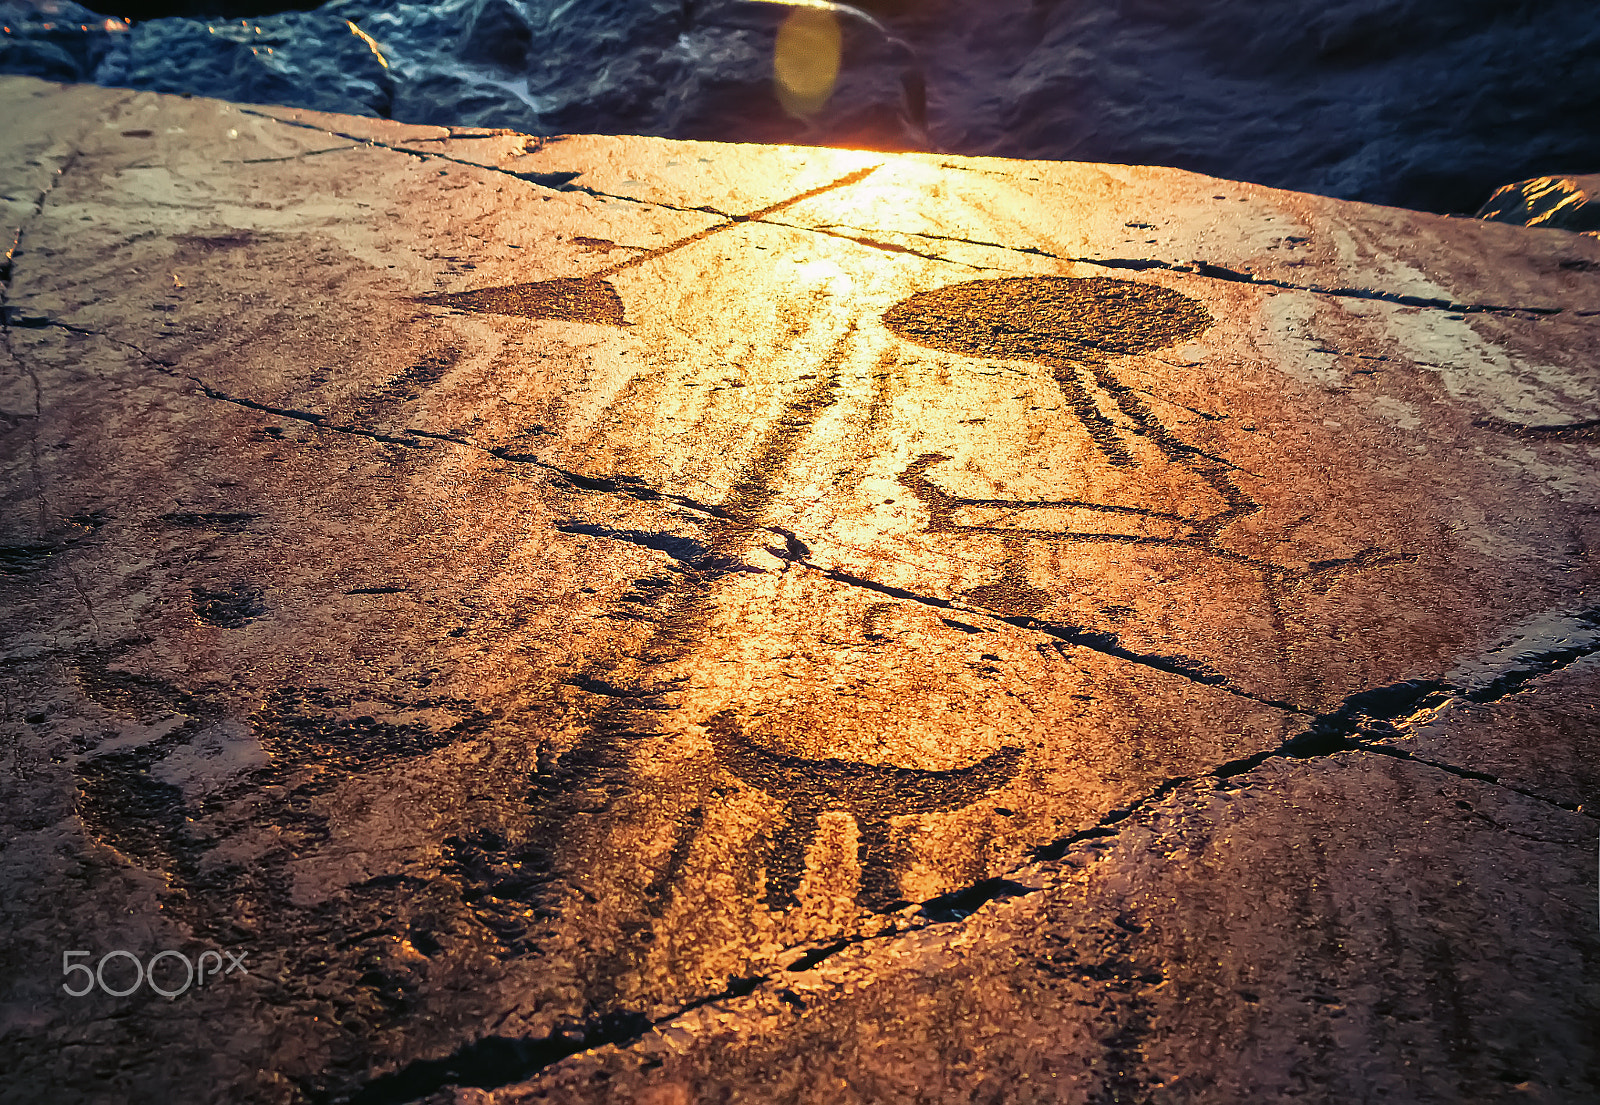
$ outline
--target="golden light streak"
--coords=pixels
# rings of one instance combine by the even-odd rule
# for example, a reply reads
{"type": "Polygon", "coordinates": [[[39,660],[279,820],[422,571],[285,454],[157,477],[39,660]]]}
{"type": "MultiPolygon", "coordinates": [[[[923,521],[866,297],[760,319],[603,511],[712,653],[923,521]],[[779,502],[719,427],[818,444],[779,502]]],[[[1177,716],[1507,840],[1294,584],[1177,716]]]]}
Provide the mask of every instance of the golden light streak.
{"type": "Polygon", "coordinates": [[[351,33],[361,39],[369,48],[379,62],[385,69],[389,69],[389,63],[383,55],[377,42],[353,22],[347,20],[347,25],[350,29],[351,33]]]}

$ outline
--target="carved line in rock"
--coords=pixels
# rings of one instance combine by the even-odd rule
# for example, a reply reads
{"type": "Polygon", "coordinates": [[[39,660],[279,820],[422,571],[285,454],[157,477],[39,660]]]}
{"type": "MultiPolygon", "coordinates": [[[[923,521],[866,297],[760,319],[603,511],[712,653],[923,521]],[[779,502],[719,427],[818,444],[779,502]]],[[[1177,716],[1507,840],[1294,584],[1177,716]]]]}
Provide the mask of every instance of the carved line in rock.
{"type": "MultiPolygon", "coordinates": [[[[1214,321],[1201,303],[1175,291],[1147,283],[1103,277],[1019,277],[954,284],[907,297],[882,316],[889,329],[917,345],[968,356],[1032,361],[1047,367],[1075,416],[1112,468],[1140,468],[1129,438],[1142,438],[1155,446],[1167,462],[1193,473],[1225,503],[1223,510],[1195,517],[1142,508],[1080,500],[1013,500],[966,498],[950,494],[926,475],[931,467],[950,458],[935,451],[919,455],[897,478],[929,511],[925,532],[1001,537],[1008,545],[1003,579],[963,593],[967,598],[1005,614],[1028,614],[1036,596],[1012,593],[1022,581],[1019,543],[1022,539],[1143,545],[1196,551],[1258,571],[1280,638],[1284,635],[1280,593],[1292,570],[1222,547],[1217,540],[1227,525],[1261,508],[1232,478],[1229,462],[1209,455],[1179,438],[1108,366],[1111,358],[1144,355],[1200,336],[1214,321]],[[998,515],[1021,518],[1050,511],[1076,513],[1084,528],[992,524],[998,515]],[[1131,425],[1120,425],[1105,415],[1090,388],[1096,388],[1131,425]],[[988,517],[990,525],[962,520],[988,517]]],[[[1312,565],[1306,574],[1313,576],[1392,561],[1373,548],[1353,558],[1312,565]]]]}
{"type": "Polygon", "coordinates": [[[819,195],[857,183],[875,171],[878,166],[870,166],[743,215],[737,215],[675,241],[611,265],[587,276],[559,278],[451,293],[418,297],[418,302],[472,312],[619,326],[627,325],[623,304],[608,278],[626,269],[637,267],[736,226],[755,221],[819,195]]]}
{"type": "MultiPolygon", "coordinates": [[[[635,747],[661,733],[661,716],[674,708],[668,697],[686,676],[678,668],[704,647],[718,589],[728,577],[744,573],[743,561],[754,542],[771,535],[760,523],[781,487],[780,479],[818,419],[838,401],[840,369],[855,337],[852,324],[791,395],[735,473],[721,502],[707,508],[706,533],[691,545],[674,543],[664,548],[680,565],[646,603],[626,613],[654,624],[645,642],[629,654],[617,653],[593,664],[574,681],[598,696],[581,737],[551,767],[529,777],[530,840],[561,840],[571,836],[573,813],[625,799],[639,784],[633,760],[635,747]]],[[[663,807],[685,809],[666,864],[623,910],[623,932],[646,928],[668,909],[677,879],[703,832],[706,818],[692,811],[712,803],[711,790],[726,776],[716,773],[684,779],[682,789],[696,788],[693,794],[657,796],[663,807]]],[[[586,1005],[596,1010],[614,1006],[634,965],[635,940],[600,952],[582,971],[586,1005]]],[[[611,538],[618,532],[573,521],[568,528],[611,538]]],[[[635,541],[662,545],[659,536],[628,534],[635,541]]]]}

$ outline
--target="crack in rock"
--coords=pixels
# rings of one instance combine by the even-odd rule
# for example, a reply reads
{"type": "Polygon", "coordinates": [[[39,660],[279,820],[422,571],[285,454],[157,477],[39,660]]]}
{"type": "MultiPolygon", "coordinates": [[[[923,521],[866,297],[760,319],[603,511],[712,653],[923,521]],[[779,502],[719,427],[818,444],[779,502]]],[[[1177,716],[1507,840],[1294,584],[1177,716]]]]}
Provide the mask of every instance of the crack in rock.
{"type": "MultiPolygon", "coordinates": [[[[79,156],[75,150],[68,153],[50,175],[48,182],[35,198],[32,213],[25,222],[18,226],[0,264],[0,345],[8,358],[20,368],[32,384],[34,407],[29,436],[30,471],[34,481],[38,509],[37,528],[41,536],[48,532],[50,510],[43,477],[39,441],[39,429],[42,419],[42,384],[32,365],[18,355],[12,337],[13,327],[38,328],[50,322],[39,316],[25,315],[9,302],[18,257],[22,254],[22,245],[29,229],[42,215],[49,198],[79,156]]],[[[74,585],[82,596],[82,587],[74,575],[74,585]]]]}
{"type": "Polygon", "coordinates": [[[611,1011],[580,1022],[565,1022],[543,1037],[486,1036],[463,1045],[442,1059],[418,1059],[399,1069],[371,1079],[353,1094],[323,1099],[341,1105],[404,1105],[448,1087],[496,1088],[526,1081],[557,1062],[584,1051],[607,1045],[627,1046],[661,1025],[712,1003],[749,996],[769,978],[760,976],[730,980],[724,989],[684,1005],[655,1020],[637,1012],[611,1011]]]}
{"type": "MultiPolygon", "coordinates": [[[[180,376],[170,364],[129,343],[100,332],[53,321],[52,326],[105,338],[134,352],[167,376],[189,380],[211,399],[297,421],[332,432],[415,449],[430,448],[413,439],[419,436],[474,448],[507,462],[534,466],[579,490],[624,496],[638,501],[666,503],[783,537],[785,545],[766,550],[778,558],[816,572],[833,581],[942,610],[960,612],[1003,625],[1046,634],[1062,642],[1144,666],[1286,712],[1304,715],[1310,711],[1293,703],[1258,696],[1188,658],[1141,652],[1126,647],[1112,634],[1083,627],[1049,623],[1027,615],[1009,615],[958,600],[947,599],[880,582],[815,562],[807,545],[796,533],[780,526],[758,523],[726,508],[655,488],[637,478],[625,476],[589,476],[550,463],[533,454],[511,451],[507,446],[487,447],[449,435],[409,428],[403,432],[413,437],[399,437],[360,427],[329,422],[325,415],[267,404],[228,394],[191,375],[180,376]]],[[[1514,690],[1528,680],[1600,649],[1600,630],[1596,630],[1595,614],[1585,612],[1555,623],[1578,643],[1542,652],[1530,644],[1520,650],[1517,663],[1495,677],[1499,682],[1472,690],[1468,696],[1475,702],[1492,701],[1497,688],[1514,690]],[[1548,658],[1571,656],[1560,663],[1548,658]]],[[[656,548],[688,565],[712,569],[698,548],[691,550],[683,539],[661,534],[614,530],[568,521],[562,529],[656,548]]],[[[749,564],[719,564],[714,570],[762,572],[749,564]]]]}
{"type": "MultiPolygon", "coordinates": [[[[877,169],[876,165],[851,173],[840,179],[784,199],[754,212],[742,215],[724,211],[711,205],[687,206],[674,204],[658,199],[648,199],[612,193],[573,183],[584,174],[580,171],[518,171],[455,157],[435,151],[419,150],[333,130],[313,124],[285,119],[264,112],[241,108],[241,112],[289,126],[311,130],[357,143],[426,160],[434,159],[516,179],[550,191],[575,192],[606,200],[612,200],[685,213],[711,214],[732,223],[760,222],[776,226],[789,225],[768,220],[765,216],[830,190],[858,182],[877,169]]],[[[646,260],[680,244],[675,243],[635,261],[646,260]]],[[[902,249],[883,243],[864,243],[898,251],[902,249]]],[[[807,227],[790,227],[794,229],[812,229],[807,227]]]]}
{"type": "MultiPolygon", "coordinates": [[[[1185,785],[1209,778],[1221,781],[1241,778],[1273,758],[1314,759],[1350,752],[1381,755],[1417,763],[1460,777],[1494,785],[1563,810],[1599,820],[1594,813],[1500,781],[1490,774],[1435,761],[1374,742],[1434,714],[1453,700],[1451,684],[1439,680],[1411,680],[1350,695],[1336,710],[1317,716],[1305,730],[1266,752],[1218,766],[1209,772],[1166,780],[1137,801],[1108,813],[1096,824],[1035,851],[1035,864],[1010,876],[995,877],[923,902],[906,924],[879,933],[849,937],[810,949],[788,965],[787,974],[808,972],[845,951],[939,925],[958,925],[987,904],[1038,893],[1049,887],[1049,868],[1059,864],[1078,845],[1119,834],[1122,823],[1185,785]]],[[[1553,641],[1527,634],[1511,645],[1490,651],[1470,668],[1494,670],[1494,676],[1453,689],[1473,701],[1495,701],[1527,689],[1529,681],[1600,651],[1600,610],[1546,618],[1542,623],[1572,630],[1553,641]]],[[[645,1030],[626,1041],[599,1041],[627,1046],[652,1029],[661,1027],[701,1007],[748,994],[732,993],[700,999],[683,1007],[680,1012],[653,1019],[645,1030]]],[[[783,979],[766,975],[749,980],[756,986],[780,987],[779,1001],[797,1001],[783,979]]]]}
{"type": "Polygon", "coordinates": [[[1533,441],[1577,442],[1600,442],[1600,418],[1564,424],[1530,424],[1518,423],[1490,417],[1476,420],[1473,425],[1524,440],[1533,441]]]}
{"type": "Polygon", "coordinates": [[[1060,261],[1126,271],[1161,270],[1200,276],[1227,282],[1244,283],[1340,298],[1372,300],[1461,314],[1479,313],[1502,314],[1522,313],[1549,316],[1565,313],[1566,308],[1545,306],[1512,306],[1488,304],[1465,304],[1443,299],[1411,295],[1367,288],[1299,284],[1234,269],[1202,260],[1178,262],[1147,258],[1122,258],[1061,255],[1036,247],[1006,245],[1002,243],[915,231],[890,231],[876,228],[846,227],[821,228],[779,223],[794,229],[811,230],[857,241],[844,231],[849,230],[865,235],[900,234],[904,236],[997,249],[1060,261]]]}
{"type": "MultiPolygon", "coordinates": [[[[1491,775],[1423,758],[1374,742],[1434,713],[1452,700],[1452,685],[1438,680],[1411,680],[1352,694],[1336,710],[1315,717],[1307,728],[1274,748],[1197,774],[1166,780],[1136,801],[1106,814],[1094,825],[1034,851],[1034,864],[1009,876],[993,877],[923,902],[886,930],[842,938],[807,950],[781,970],[784,976],[809,972],[842,953],[938,926],[957,926],[990,903],[1028,896],[1049,889],[1051,872],[1077,845],[1118,835],[1122,823],[1188,784],[1209,778],[1218,781],[1239,779],[1273,758],[1314,759],[1350,752],[1389,756],[1503,788],[1569,812],[1600,820],[1587,811],[1502,782],[1491,775]]],[[[453,1085],[492,1088],[527,1081],[554,1064],[588,1049],[609,1045],[628,1048],[649,1033],[707,1006],[748,996],[763,987],[779,987],[778,1000],[797,1001],[784,978],[773,972],[735,980],[721,992],[701,996],[655,1018],[628,1012],[609,1012],[581,1025],[567,1025],[544,1037],[516,1039],[489,1037],[462,1046],[445,1059],[421,1060],[368,1082],[350,1101],[352,1105],[400,1105],[453,1085]]],[[[1525,689],[1529,680],[1564,666],[1600,650],[1600,610],[1547,619],[1588,633],[1579,646],[1562,642],[1540,651],[1526,646],[1529,637],[1480,657],[1479,668],[1506,657],[1494,678],[1454,689],[1465,699],[1493,686],[1492,697],[1472,701],[1494,701],[1525,689]],[[1528,671],[1528,679],[1507,680],[1528,671]]]]}
{"type": "MultiPolygon", "coordinates": [[[[1382,742],[1458,703],[1493,703],[1530,689],[1537,679],[1600,652],[1600,609],[1541,616],[1516,631],[1510,639],[1438,680],[1411,680],[1350,695],[1336,710],[1312,717],[1306,728],[1273,748],[1193,775],[1165,780],[1139,799],[1104,815],[1093,825],[1034,850],[1035,861],[1055,864],[1081,843],[1118,834],[1121,823],[1186,784],[1206,779],[1237,780],[1274,758],[1309,759],[1356,752],[1408,760],[1460,777],[1495,785],[1561,809],[1594,819],[1594,813],[1465,767],[1428,759],[1382,742]]],[[[659,1017],[624,1011],[609,1012],[535,1038],[486,1037],[464,1045],[443,1059],[423,1059],[372,1079],[345,1100],[369,1105],[416,1100],[449,1085],[492,1087],[524,1081],[571,1055],[606,1044],[624,1046],[696,1008],[746,996],[775,979],[771,973],[731,981],[725,989],[690,1001],[659,1017]]],[[[504,447],[490,448],[432,431],[406,430],[407,434],[465,445],[510,463],[534,465],[576,489],[674,505],[769,532],[785,541],[773,554],[842,583],[1004,625],[1033,631],[1259,701],[1214,674],[1175,658],[1136,653],[1105,634],[1069,626],[1054,626],[884,584],[817,563],[803,540],[784,527],[758,524],[728,509],[655,488],[633,477],[585,475],[504,447]]],[[[960,923],[988,903],[1044,890],[1037,877],[995,877],[926,901],[888,931],[854,936],[807,951],[788,966],[792,973],[812,970],[846,950],[931,925],[960,923]]],[[[43,324],[98,336],[133,351],[168,376],[189,380],[209,399],[302,422],[325,430],[413,448],[429,448],[415,440],[330,422],[325,415],[271,405],[228,394],[113,336],[49,320],[43,324]]],[[[707,564],[710,550],[687,538],[606,528],[573,521],[557,528],[654,548],[688,565],[726,570],[733,566],[707,564]]],[[[1296,714],[1307,712],[1288,703],[1265,703],[1296,714]]],[[[173,517],[173,524],[192,524],[188,517],[173,517]]]]}
{"type": "MultiPolygon", "coordinates": [[[[803,539],[784,527],[757,523],[721,506],[653,488],[640,479],[624,476],[597,477],[578,473],[544,461],[535,454],[513,451],[506,446],[487,447],[445,434],[409,429],[402,431],[412,437],[400,437],[361,427],[330,422],[325,415],[272,405],[229,394],[192,375],[178,373],[169,362],[160,360],[136,346],[99,331],[52,323],[58,327],[102,337],[135,352],[165,375],[190,380],[207,398],[296,421],[328,431],[414,449],[431,448],[413,439],[420,436],[478,449],[506,462],[536,466],[571,486],[586,491],[620,495],[640,501],[670,503],[695,512],[758,529],[784,539],[784,547],[768,549],[776,557],[821,574],[836,582],[947,611],[958,611],[1006,626],[1042,633],[1069,644],[1157,670],[1270,707],[1301,715],[1308,711],[1292,703],[1256,695],[1189,658],[1141,652],[1124,646],[1113,634],[1078,626],[1053,624],[1025,615],[1006,615],[980,606],[912,591],[816,563],[803,539]]],[[[644,544],[648,537],[663,552],[664,535],[605,530],[568,522],[568,531],[644,544]]],[[[763,569],[744,564],[721,566],[718,570],[759,572],[763,569]]]]}
{"type": "Polygon", "coordinates": [[[1563,668],[1600,651],[1600,609],[1537,615],[1508,632],[1505,640],[1483,655],[1458,667],[1445,678],[1461,688],[1459,699],[1478,704],[1495,702],[1519,691],[1531,680],[1563,668]]]}
{"type": "Polygon", "coordinates": [[[573,183],[582,173],[516,171],[429,151],[412,149],[242,108],[243,113],[423,159],[435,159],[514,178],[551,191],[578,192],[599,198],[688,213],[706,213],[730,220],[730,225],[753,222],[834,237],[882,251],[905,254],[984,271],[998,271],[987,266],[975,265],[883,240],[882,235],[896,233],[911,237],[977,246],[1105,268],[1134,271],[1163,270],[1221,280],[1336,297],[1376,301],[1459,314],[1528,314],[1551,316],[1563,313],[1566,308],[1546,306],[1518,306],[1464,303],[1368,288],[1300,284],[1238,270],[1199,259],[1182,262],[1145,258],[1065,256],[1036,247],[1018,246],[961,237],[910,231],[891,231],[834,224],[811,226],[771,219],[764,216],[815,194],[806,193],[749,215],[732,214],[708,205],[688,207],[657,200],[609,193],[573,183]]]}

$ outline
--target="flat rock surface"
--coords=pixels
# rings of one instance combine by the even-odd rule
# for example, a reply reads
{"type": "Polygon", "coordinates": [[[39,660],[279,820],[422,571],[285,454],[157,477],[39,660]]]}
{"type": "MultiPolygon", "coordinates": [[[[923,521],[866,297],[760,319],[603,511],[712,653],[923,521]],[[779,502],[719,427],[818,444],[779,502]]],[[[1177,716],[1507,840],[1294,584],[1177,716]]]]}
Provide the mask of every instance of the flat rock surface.
{"type": "Polygon", "coordinates": [[[1420,215],[1150,168],[456,130],[7,78],[0,82],[0,197],[5,201],[3,663],[0,1037],[15,1101],[1260,1101],[1591,1101],[1600,1090],[1596,842],[1600,533],[1600,240],[1565,231],[1420,215]],[[226,967],[173,998],[136,983],[135,957],[161,991],[182,988],[185,962],[226,967]]]}

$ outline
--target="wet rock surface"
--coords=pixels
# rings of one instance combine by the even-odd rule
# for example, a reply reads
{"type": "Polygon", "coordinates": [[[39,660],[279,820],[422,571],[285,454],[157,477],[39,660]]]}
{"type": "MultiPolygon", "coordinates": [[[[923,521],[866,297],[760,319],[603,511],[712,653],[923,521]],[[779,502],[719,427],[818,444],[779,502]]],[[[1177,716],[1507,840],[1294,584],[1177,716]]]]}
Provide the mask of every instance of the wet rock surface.
{"type": "MultiPolygon", "coordinates": [[[[5,341],[4,738],[0,1031],[17,1099],[72,1101],[1262,1100],[1592,1100],[1597,1087],[1595,728],[1599,243],[1587,235],[1420,215],[1156,169],[459,130],[4,78],[5,341]],[[176,998],[129,985],[134,967],[169,949],[218,969],[176,998]],[[104,970],[87,996],[63,994],[65,953],[104,970]]],[[[151,976],[175,990],[183,974],[170,956],[151,976]]]]}
{"type": "Polygon", "coordinates": [[[728,141],[797,142],[872,148],[936,148],[962,154],[1167,165],[1279,187],[1442,212],[1469,213],[1508,181],[1540,175],[1600,172],[1600,16],[1587,0],[1508,5],[1488,0],[1226,0],[1196,5],[1188,0],[991,0],[982,4],[888,0],[865,4],[916,52],[918,65],[865,24],[846,19],[840,82],[827,107],[805,122],[785,114],[772,87],[775,35],[786,9],[738,0],[643,0],[574,4],[548,0],[444,0],[438,3],[338,0],[309,11],[265,12],[295,5],[240,6],[231,0],[109,12],[137,22],[108,29],[101,15],[66,0],[8,0],[1,4],[0,72],[393,118],[410,123],[507,127],[534,134],[617,133],[728,141]],[[915,70],[927,88],[929,133],[908,126],[904,77],[915,70]]]}

